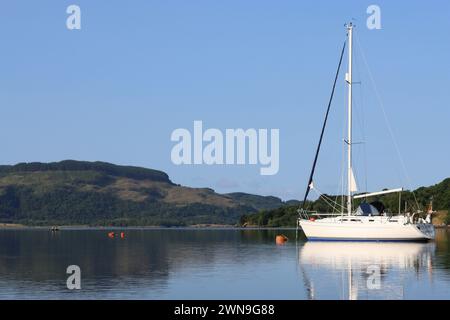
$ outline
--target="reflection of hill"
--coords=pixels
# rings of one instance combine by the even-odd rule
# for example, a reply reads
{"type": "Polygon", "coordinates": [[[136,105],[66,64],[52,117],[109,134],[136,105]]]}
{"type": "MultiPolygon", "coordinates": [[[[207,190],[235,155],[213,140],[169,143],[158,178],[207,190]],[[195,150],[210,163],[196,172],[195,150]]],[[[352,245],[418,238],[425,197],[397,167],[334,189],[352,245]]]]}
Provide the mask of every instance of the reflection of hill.
{"type": "Polygon", "coordinates": [[[212,268],[219,264],[252,264],[269,258],[260,252],[265,249],[264,242],[272,246],[276,231],[266,230],[234,230],[220,231],[216,230],[174,229],[126,230],[126,239],[108,238],[106,230],[64,230],[53,234],[45,230],[1,230],[0,235],[0,288],[8,287],[8,283],[28,283],[24,286],[52,285],[63,290],[67,276],[65,272],[67,266],[75,264],[80,266],[85,290],[93,289],[100,283],[104,286],[112,286],[122,278],[136,283],[136,287],[159,288],[167,281],[171,273],[193,269],[212,268]],[[250,251],[248,247],[257,247],[250,251]]]}
{"type": "Polygon", "coordinates": [[[108,230],[63,230],[54,234],[46,230],[0,230],[0,297],[51,297],[64,298],[65,294],[80,298],[191,298],[232,298],[236,296],[246,298],[304,298],[308,288],[310,298],[348,298],[348,288],[354,298],[402,298],[404,283],[408,284],[405,292],[411,292],[411,286],[418,284],[421,291],[433,294],[437,288],[428,286],[433,282],[440,283],[439,290],[445,290],[449,273],[448,258],[448,231],[439,230],[436,243],[359,243],[299,242],[297,247],[295,243],[295,230],[283,231],[290,240],[285,246],[276,246],[274,239],[281,230],[153,229],[126,229],[125,239],[107,237],[108,230]],[[69,293],[65,286],[67,265],[78,264],[82,271],[82,291],[69,293]],[[372,265],[380,266],[381,290],[368,290],[366,284],[368,279],[367,268],[372,265]]]}
{"type": "Polygon", "coordinates": [[[144,275],[152,277],[152,271],[157,272],[158,276],[164,276],[168,269],[166,243],[149,242],[144,245],[134,241],[107,238],[106,231],[65,231],[53,234],[43,230],[41,231],[4,231],[0,233],[1,252],[0,267],[0,273],[12,277],[16,274],[18,278],[35,281],[54,280],[59,275],[61,279],[66,279],[65,268],[71,264],[78,264],[82,269],[83,277],[87,278],[100,274],[104,277],[115,277],[123,275],[138,276],[144,275]]]}
{"type": "Polygon", "coordinates": [[[437,250],[436,251],[436,265],[440,266],[441,268],[446,270],[450,270],[450,229],[438,229],[436,233],[436,237],[435,241],[437,250]]]}

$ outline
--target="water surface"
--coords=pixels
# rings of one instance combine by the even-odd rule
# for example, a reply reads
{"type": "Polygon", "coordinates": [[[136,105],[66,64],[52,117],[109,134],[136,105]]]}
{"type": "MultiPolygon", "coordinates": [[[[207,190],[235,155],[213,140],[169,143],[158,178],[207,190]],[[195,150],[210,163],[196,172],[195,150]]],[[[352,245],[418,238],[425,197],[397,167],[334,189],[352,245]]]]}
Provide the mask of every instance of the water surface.
{"type": "Polygon", "coordinates": [[[436,242],[426,243],[370,243],[308,242],[301,237],[295,242],[295,230],[205,229],[125,229],[125,238],[116,237],[112,239],[107,236],[108,230],[64,230],[54,233],[44,229],[23,229],[19,230],[0,230],[0,299],[450,299],[450,233],[446,230],[438,230],[436,242]],[[78,265],[81,269],[82,290],[68,290],[66,284],[66,268],[70,265],[78,265]],[[275,245],[275,236],[280,233],[286,234],[290,240],[283,246],[275,245]]]}

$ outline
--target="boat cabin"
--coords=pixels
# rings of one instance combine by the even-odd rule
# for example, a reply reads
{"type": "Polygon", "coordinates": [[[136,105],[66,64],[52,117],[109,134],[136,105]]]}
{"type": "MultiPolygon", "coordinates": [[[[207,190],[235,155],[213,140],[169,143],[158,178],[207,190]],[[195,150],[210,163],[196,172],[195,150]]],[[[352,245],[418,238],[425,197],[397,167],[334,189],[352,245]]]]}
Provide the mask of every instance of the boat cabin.
{"type": "Polygon", "coordinates": [[[385,209],[385,207],[383,203],[379,201],[375,201],[370,203],[364,202],[360,204],[356,211],[356,215],[363,216],[379,216],[383,214],[385,209]]]}

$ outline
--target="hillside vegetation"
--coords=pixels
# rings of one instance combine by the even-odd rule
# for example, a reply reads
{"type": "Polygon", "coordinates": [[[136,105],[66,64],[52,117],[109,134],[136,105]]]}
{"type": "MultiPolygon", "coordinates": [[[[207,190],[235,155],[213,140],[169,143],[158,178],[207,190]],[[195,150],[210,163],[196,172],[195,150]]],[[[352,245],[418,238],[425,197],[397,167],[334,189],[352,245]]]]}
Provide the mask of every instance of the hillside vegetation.
{"type": "Polygon", "coordinates": [[[121,166],[103,162],[91,162],[67,160],[55,163],[22,163],[12,166],[0,166],[0,223],[17,223],[29,225],[61,225],[68,224],[103,225],[181,226],[196,224],[236,224],[242,214],[256,212],[263,208],[273,208],[283,204],[279,198],[242,194],[221,195],[208,188],[190,188],[174,184],[164,172],[139,167],[121,166]]]}

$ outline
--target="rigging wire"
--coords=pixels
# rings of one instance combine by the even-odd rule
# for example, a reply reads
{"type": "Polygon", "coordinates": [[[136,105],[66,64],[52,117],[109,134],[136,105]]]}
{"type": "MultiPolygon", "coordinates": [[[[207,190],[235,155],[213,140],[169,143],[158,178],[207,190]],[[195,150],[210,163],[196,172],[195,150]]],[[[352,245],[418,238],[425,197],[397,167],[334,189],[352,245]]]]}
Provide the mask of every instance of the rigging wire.
{"type": "Polygon", "coordinates": [[[324,199],[324,200],[329,206],[333,208],[333,212],[335,211],[339,213],[338,207],[340,207],[343,209],[345,209],[345,207],[340,204],[336,201],[322,193],[321,191],[316,188],[314,188],[313,191],[315,191],[320,197],[324,199]]]}
{"type": "MultiPolygon", "coordinates": [[[[411,180],[409,176],[402,156],[389,121],[385,109],[384,104],[382,100],[374,79],[373,75],[369,66],[363,49],[360,43],[358,36],[355,36],[357,44],[367,70],[378,101],[379,106],[382,111],[384,119],[386,123],[388,130],[390,136],[396,151],[397,155],[398,156],[403,170],[403,174],[404,174],[407,180],[408,187],[411,189],[411,180]]],[[[413,190],[411,190],[418,210],[421,210],[415,194],[413,190]]]]}
{"type": "Polygon", "coordinates": [[[333,199],[329,197],[318,189],[316,186],[310,188],[320,197],[318,198],[323,198],[323,199],[326,203],[328,205],[332,208],[333,208],[333,214],[335,211],[339,213],[338,207],[339,208],[340,207],[343,209],[345,209],[345,207],[337,202],[337,199],[339,199],[339,196],[336,196],[336,200],[333,199]]]}

